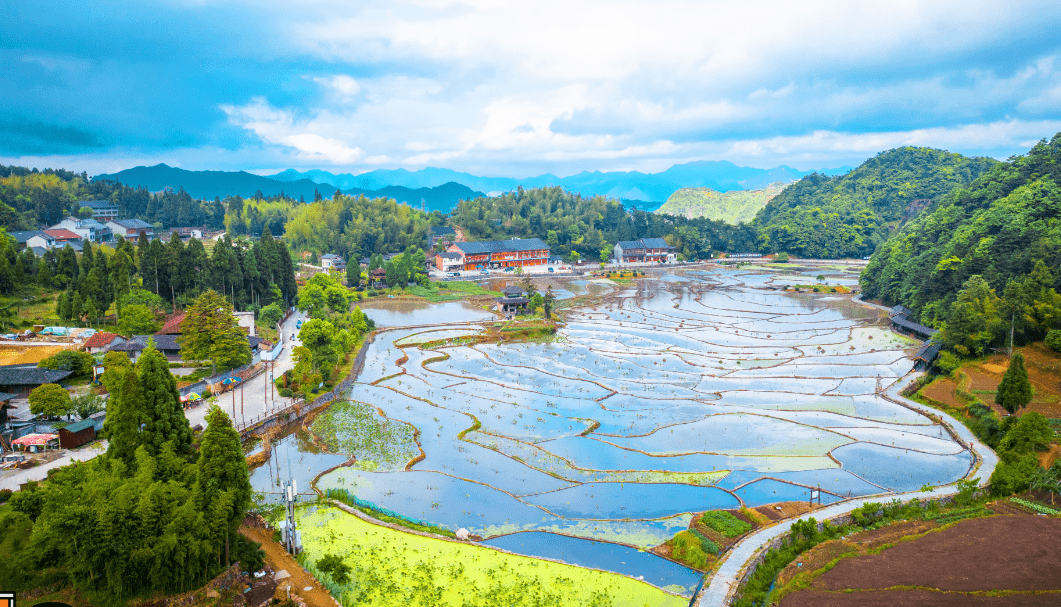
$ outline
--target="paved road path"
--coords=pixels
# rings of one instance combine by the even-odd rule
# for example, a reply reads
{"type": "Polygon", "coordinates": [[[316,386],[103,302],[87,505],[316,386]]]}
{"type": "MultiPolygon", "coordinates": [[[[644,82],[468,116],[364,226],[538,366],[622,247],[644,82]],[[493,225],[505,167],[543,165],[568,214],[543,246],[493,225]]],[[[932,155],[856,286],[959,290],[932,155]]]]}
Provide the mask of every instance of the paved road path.
{"type": "MultiPolygon", "coordinates": [[[[285,344],[275,363],[269,363],[265,372],[245,382],[234,390],[217,395],[217,404],[239,425],[265,415],[270,412],[285,408],[291,403],[291,398],[280,397],[275,388],[270,392],[269,369],[271,369],[273,377],[277,377],[294,366],[291,353],[292,347],[300,342],[291,340],[292,333],[297,336],[296,321],[308,319],[301,312],[295,311],[284,324],[282,328],[285,344]]],[[[204,404],[185,410],[186,416],[193,427],[200,423],[205,429],[205,417],[210,405],[204,404]]]]}
{"type": "MultiPolygon", "coordinates": [[[[695,607],[721,607],[728,604],[729,596],[741,574],[745,564],[758,552],[759,548],[775,538],[787,533],[796,518],[767,528],[746,538],[734,546],[727,554],[713,577],[709,580],[710,584],[700,595],[695,607]]],[[[993,451],[984,445],[962,424],[939,411],[907,399],[900,394],[902,388],[922,374],[916,373],[901,378],[884,391],[890,399],[925,412],[940,416],[962,439],[972,446],[980,461],[979,467],[973,475],[981,480],[981,485],[986,483],[998,462],[998,458],[993,451]]],[[[843,515],[867,502],[878,502],[899,499],[905,500],[951,495],[957,490],[954,484],[934,489],[935,490],[873,496],[842,502],[814,512],[814,516],[818,521],[843,515]]]]}
{"type": "Polygon", "coordinates": [[[9,489],[13,491],[18,491],[21,484],[30,481],[38,481],[46,478],[48,470],[68,465],[77,461],[87,461],[106,451],[109,443],[105,440],[101,440],[89,445],[84,446],[76,450],[67,451],[65,455],[51,462],[32,468],[10,472],[5,472],[3,477],[0,477],[0,489],[9,489]]]}

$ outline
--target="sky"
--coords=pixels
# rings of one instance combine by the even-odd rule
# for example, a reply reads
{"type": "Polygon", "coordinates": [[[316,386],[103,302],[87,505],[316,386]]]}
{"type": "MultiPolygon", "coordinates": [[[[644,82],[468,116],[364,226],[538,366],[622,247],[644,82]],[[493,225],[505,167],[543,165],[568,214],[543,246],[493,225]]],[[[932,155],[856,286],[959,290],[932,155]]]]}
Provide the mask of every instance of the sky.
{"type": "Polygon", "coordinates": [[[856,165],[879,152],[907,144],[1004,159],[1061,130],[1061,3],[1053,1],[763,1],[484,1],[178,0],[98,1],[5,0],[0,7],[0,163],[101,173],[160,162],[193,170],[246,170],[264,175],[288,168],[360,173],[379,168],[444,167],[486,176],[570,175],[585,170],[661,171],[674,164],[696,160],[723,160],[764,169],[783,164],[803,170],[856,165]]]}

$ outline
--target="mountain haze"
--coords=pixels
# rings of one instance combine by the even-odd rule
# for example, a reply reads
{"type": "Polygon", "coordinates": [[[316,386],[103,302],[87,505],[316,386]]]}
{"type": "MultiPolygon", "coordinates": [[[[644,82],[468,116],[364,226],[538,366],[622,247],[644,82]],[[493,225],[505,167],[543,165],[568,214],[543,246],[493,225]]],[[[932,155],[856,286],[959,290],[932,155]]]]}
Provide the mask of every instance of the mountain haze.
{"type": "MultiPolygon", "coordinates": [[[[741,167],[727,161],[696,161],[673,166],[659,173],[586,171],[563,178],[548,174],[521,179],[502,177],[482,177],[448,169],[428,168],[415,171],[400,169],[371,171],[356,176],[348,173],[336,175],[322,170],[300,172],[292,168],[269,177],[279,181],[292,182],[302,179],[308,179],[342,188],[378,189],[390,185],[398,185],[411,188],[434,187],[451,181],[462,184],[472,189],[489,193],[511,191],[520,186],[526,189],[551,186],[559,186],[583,196],[603,195],[614,198],[663,203],[674,192],[684,187],[707,187],[719,192],[735,190],[764,188],[775,182],[791,183],[812,172],[796,170],[786,166],[764,169],[741,167]]],[[[843,167],[835,169],[825,169],[823,173],[832,175],[845,173],[851,167],[843,167]]]]}
{"type": "MultiPolygon", "coordinates": [[[[335,185],[328,183],[319,183],[306,178],[283,182],[245,172],[205,171],[191,171],[160,164],[152,167],[137,167],[112,174],[97,175],[94,179],[116,181],[132,187],[143,187],[151,191],[158,191],[168,186],[177,190],[182,188],[194,198],[204,199],[223,198],[236,195],[246,198],[252,197],[258,191],[268,197],[283,193],[296,199],[301,197],[311,202],[318,191],[323,198],[330,198],[336,189],[335,185]]],[[[448,213],[460,200],[474,198],[485,195],[458,183],[448,182],[437,186],[413,189],[401,186],[387,186],[377,190],[355,187],[340,190],[345,194],[354,195],[363,194],[369,198],[386,197],[418,207],[423,201],[428,211],[437,210],[448,213]]]]}

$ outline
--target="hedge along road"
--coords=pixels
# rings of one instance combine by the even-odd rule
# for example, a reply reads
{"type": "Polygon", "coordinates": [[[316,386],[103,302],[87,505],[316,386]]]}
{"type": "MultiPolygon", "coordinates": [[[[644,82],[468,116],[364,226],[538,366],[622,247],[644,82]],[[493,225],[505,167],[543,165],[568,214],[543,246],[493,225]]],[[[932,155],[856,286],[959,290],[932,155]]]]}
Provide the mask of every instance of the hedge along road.
{"type": "MultiPolygon", "coordinates": [[[[788,533],[793,522],[799,519],[792,519],[764,529],[735,544],[726,555],[716,572],[706,583],[696,602],[696,607],[722,607],[731,603],[737,590],[737,585],[748,562],[759,553],[760,548],[772,540],[788,533]]],[[[977,457],[979,465],[970,475],[981,479],[980,486],[986,485],[998,462],[997,454],[978,440],[966,426],[942,412],[920,404],[903,397],[900,393],[903,387],[924,374],[918,371],[899,379],[885,390],[885,394],[890,400],[913,409],[936,416],[970,446],[977,457]]],[[[892,493],[880,494],[838,503],[812,513],[818,521],[835,518],[847,514],[866,503],[894,499],[906,501],[916,498],[937,498],[952,495],[958,491],[955,483],[928,491],[920,491],[896,494],[892,493]]]]}

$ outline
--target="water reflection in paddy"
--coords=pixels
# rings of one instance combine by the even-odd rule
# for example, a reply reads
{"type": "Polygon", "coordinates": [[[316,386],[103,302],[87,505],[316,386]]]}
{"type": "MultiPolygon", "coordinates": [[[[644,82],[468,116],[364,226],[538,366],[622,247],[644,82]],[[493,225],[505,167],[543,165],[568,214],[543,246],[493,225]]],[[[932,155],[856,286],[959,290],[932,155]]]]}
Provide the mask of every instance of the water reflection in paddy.
{"type": "MultiPolygon", "coordinates": [[[[350,396],[378,408],[385,415],[417,426],[425,457],[408,471],[377,473],[341,468],[321,477],[319,487],[342,487],[385,508],[455,530],[464,527],[487,538],[528,531],[549,531],[647,548],[661,543],[689,524],[687,512],[806,499],[810,487],[822,487],[823,502],[955,481],[969,470],[970,456],[926,417],[881,397],[877,391],[911,370],[909,351],[918,344],[877,325],[880,315],[845,300],[831,301],[754,287],[770,285],[774,277],[731,270],[668,275],[662,280],[638,280],[635,287],[598,301],[593,308],[570,309],[555,342],[462,345],[421,351],[415,344],[434,341],[430,331],[404,329],[382,332],[367,353],[365,370],[350,396]]],[[[438,338],[462,335],[484,312],[469,305],[448,303],[410,308],[387,307],[365,310],[382,326],[452,323],[439,329],[438,338]]],[[[578,543],[578,553],[601,568],[627,572],[629,566],[613,564],[613,544],[578,543]]],[[[545,541],[521,542],[523,552],[543,555],[556,548],[545,541]]],[[[569,284],[572,294],[594,287],[596,283],[569,284]]],[[[324,463],[306,469],[326,470],[324,463]]]]}

